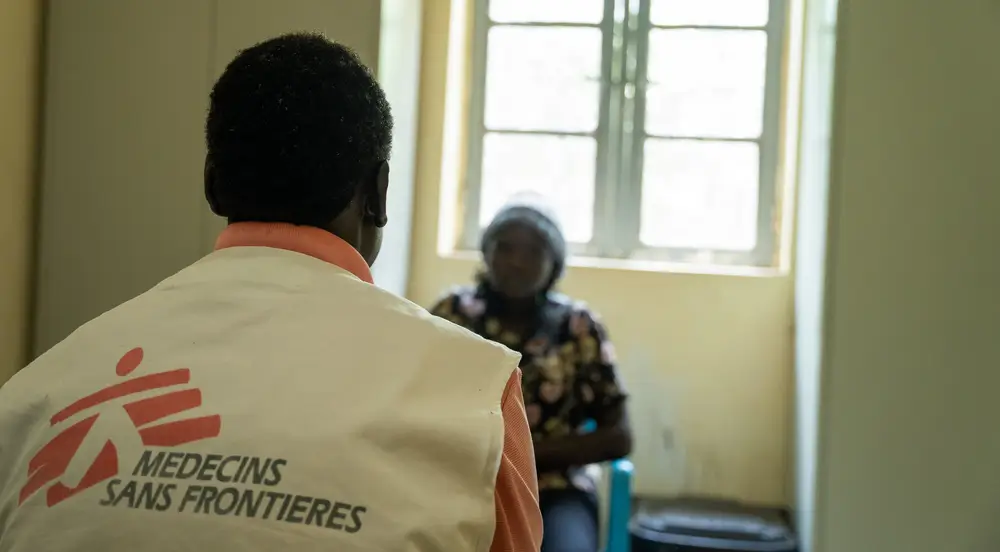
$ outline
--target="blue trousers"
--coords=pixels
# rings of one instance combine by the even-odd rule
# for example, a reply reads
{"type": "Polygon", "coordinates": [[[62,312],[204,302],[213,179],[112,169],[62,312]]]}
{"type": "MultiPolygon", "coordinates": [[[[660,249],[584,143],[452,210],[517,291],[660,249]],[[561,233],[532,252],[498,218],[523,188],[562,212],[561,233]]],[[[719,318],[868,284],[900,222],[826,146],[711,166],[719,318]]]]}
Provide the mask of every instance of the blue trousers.
{"type": "Polygon", "coordinates": [[[591,494],[574,489],[560,489],[556,490],[541,490],[540,495],[540,507],[543,519],[544,534],[541,552],[598,552],[599,521],[596,497],[591,494]]]}

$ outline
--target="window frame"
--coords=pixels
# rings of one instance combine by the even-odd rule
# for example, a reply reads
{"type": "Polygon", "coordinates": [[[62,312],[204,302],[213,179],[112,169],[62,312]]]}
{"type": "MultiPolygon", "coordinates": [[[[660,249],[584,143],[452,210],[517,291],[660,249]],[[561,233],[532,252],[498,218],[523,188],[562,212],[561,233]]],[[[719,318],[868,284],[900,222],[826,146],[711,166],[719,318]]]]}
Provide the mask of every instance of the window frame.
{"type": "Polygon", "coordinates": [[[489,16],[489,0],[472,0],[471,73],[467,122],[465,175],[460,204],[462,210],[461,229],[457,238],[457,248],[475,250],[479,247],[483,144],[487,133],[520,135],[585,136],[595,139],[597,148],[594,188],[593,233],[590,242],[570,244],[572,255],[620,260],[636,260],[691,264],[757,267],[773,267],[779,265],[780,211],[780,165],[784,61],[788,0],[769,0],[768,22],[763,26],[690,25],[654,25],[651,20],[651,0],[605,0],[603,20],[597,24],[573,23],[519,23],[493,22],[489,16]],[[650,31],[658,29],[765,31],[767,43],[762,131],[758,138],[750,139],[657,135],[645,133],[645,112],[650,31]],[[754,143],[759,147],[757,238],[755,247],[750,251],[646,246],[639,241],[644,145],[647,138],[676,138],[685,140],[754,143]],[[602,33],[601,80],[598,125],[594,132],[487,130],[485,120],[488,34],[493,26],[520,27],[578,27],[599,29],[602,33]],[[620,45],[615,42],[616,36],[622,37],[620,45]]]}

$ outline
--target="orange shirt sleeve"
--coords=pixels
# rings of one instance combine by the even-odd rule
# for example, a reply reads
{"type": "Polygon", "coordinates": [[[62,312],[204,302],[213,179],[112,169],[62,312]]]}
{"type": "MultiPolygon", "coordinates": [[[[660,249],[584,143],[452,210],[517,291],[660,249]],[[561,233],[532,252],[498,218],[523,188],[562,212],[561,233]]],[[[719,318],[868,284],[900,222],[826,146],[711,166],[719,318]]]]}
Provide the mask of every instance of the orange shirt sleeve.
{"type": "Polygon", "coordinates": [[[495,489],[496,527],[490,552],[536,552],[540,550],[543,530],[538,500],[538,488],[532,440],[526,416],[521,386],[521,374],[519,369],[514,371],[509,379],[502,398],[502,414],[505,426],[503,452],[495,489]]]}

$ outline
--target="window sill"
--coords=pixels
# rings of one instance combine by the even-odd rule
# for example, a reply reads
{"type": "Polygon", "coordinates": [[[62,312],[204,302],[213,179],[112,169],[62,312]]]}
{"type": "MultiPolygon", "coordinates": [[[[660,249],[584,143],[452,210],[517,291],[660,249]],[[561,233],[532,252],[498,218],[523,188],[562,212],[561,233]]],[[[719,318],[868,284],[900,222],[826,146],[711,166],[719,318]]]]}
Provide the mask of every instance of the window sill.
{"type": "MultiPolygon", "coordinates": [[[[789,276],[789,270],[778,267],[764,267],[710,264],[680,263],[640,259],[620,259],[571,255],[567,261],[567,267],[603,270],[646,272],[699,275],[762,278],[775,278],[789,276]]],[[[455,250],[438,253],[441,259],[472,262],[480,261],[481,257],[480,252],[468,250],[455,250]]]]}

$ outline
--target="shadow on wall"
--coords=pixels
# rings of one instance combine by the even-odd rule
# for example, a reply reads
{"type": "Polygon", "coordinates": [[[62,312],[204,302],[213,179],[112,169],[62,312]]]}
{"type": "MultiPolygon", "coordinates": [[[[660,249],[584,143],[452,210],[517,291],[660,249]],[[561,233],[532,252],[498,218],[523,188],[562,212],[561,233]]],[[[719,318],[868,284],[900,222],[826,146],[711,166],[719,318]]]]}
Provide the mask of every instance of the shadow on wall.
{"type": "Polygon", "coordinates": [[[41,2],[36,0],[4,0],[0,22],[0,124],[0,233],[0,385],[24,365],[27,359],[30,319],[34,200],[35,192],[37,119],[40,78],[41,2]]]}

